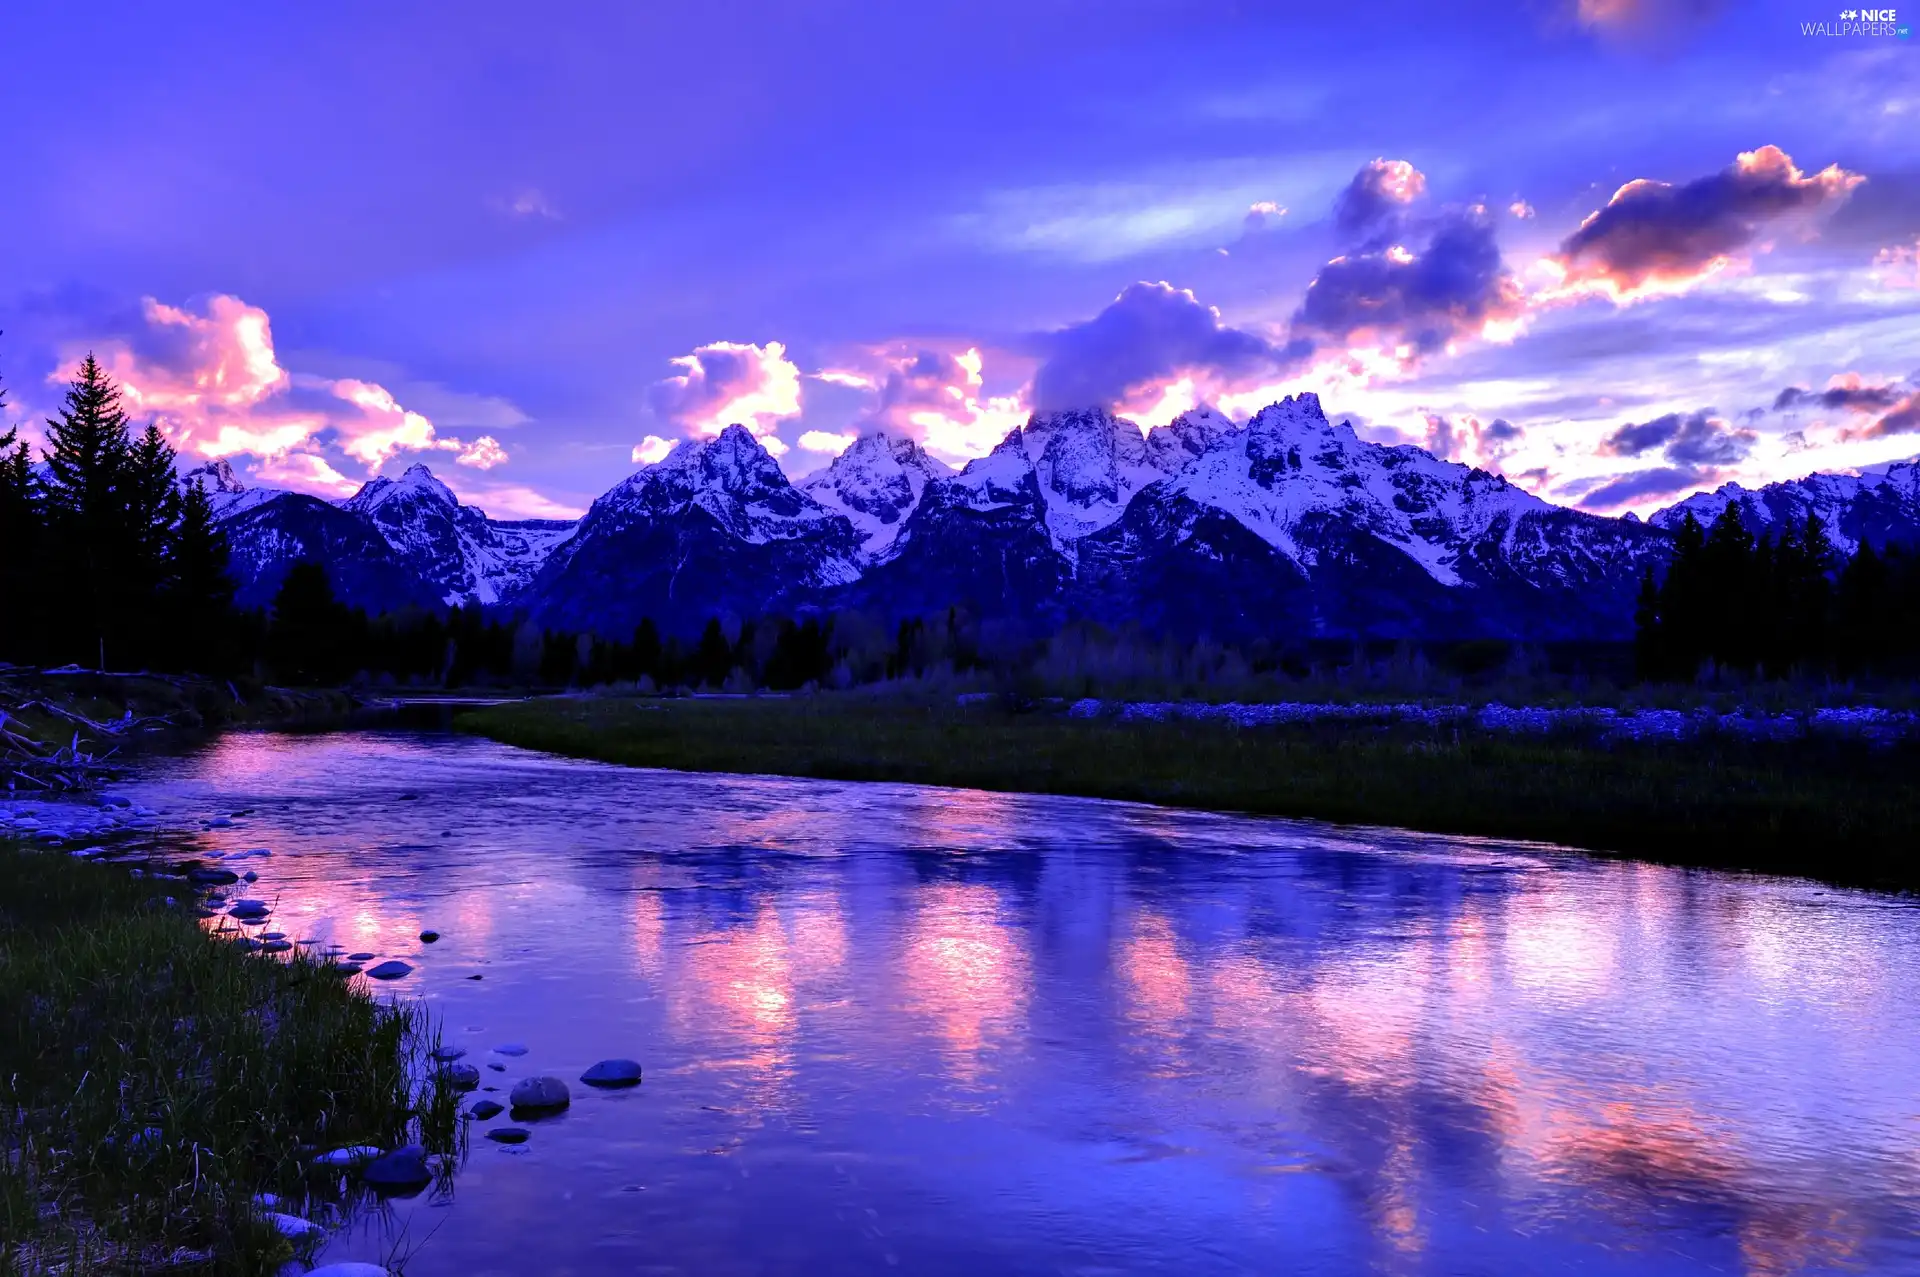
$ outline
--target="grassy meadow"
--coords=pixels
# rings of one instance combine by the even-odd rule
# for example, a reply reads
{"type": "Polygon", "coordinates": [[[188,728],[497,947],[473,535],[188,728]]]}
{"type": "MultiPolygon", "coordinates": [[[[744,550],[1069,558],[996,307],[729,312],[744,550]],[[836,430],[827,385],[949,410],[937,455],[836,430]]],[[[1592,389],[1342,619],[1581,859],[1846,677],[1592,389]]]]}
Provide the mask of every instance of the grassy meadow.
{"type": "Polygon", "coordinates": [[[543,699],[481,709],[456,717],[458,728],[527,748],[641,767],[916,783],[1141,801],[1178,806],[1549,842],[1676,863],[1803,874],[1835,881],[1905,888],[1920,885],[1920,753],[1911,744],[1880,748],[1845,740],[1771,742],[1710,735],[1685,741],[1605,742],[1573,732],[1526,737],[1415,724],[1321,723],[1249,727],[1192,720],[1121,722],[1022,709],[1012,700],[960,706],[953,698],[850,692],[779,698],[696,699],[606,695],[543,699]]]}

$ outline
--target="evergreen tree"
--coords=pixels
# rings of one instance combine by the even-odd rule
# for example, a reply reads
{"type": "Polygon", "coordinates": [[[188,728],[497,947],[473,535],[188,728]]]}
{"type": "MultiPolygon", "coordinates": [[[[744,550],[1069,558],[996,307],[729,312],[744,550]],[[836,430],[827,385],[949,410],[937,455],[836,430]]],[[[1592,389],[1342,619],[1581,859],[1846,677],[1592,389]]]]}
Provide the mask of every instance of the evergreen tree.
{"type": "Polygon", "coordinates": [[[658,629],[651,618],[644,618],[635,629],[630,666],[632,679],[637,680],[643,677],[653,678],[658,683],[663,678],[661,641],[658,629]]]}
{"type": "Polygon", "coordinates": [[[303,560],[293,565],[274,598],[268,640],[268,658],[277,676],[291,682],[329,684],[339,682],[351,665],[351,614],[335,597],[325,566],[314,560],[303,560]]]}
{"type": "Polygon", "coordinates": [[[179,497],[180,510],[171,547],[165,606],[161,610],[171,623],[170,652],[176,667],[212,672],[232,669],[236,655],[233,649],[233,603],[235,588],[230,572],[230,548],[225,531],[215,522],[211,502],[198,478],[179,497]]]}
{"type": "Polygon", "coordinates": [[[711,618],[706,626],[693,655],[691,675],[696,683],[718,688],[724,684],[733,666],[733,647],[728,641],[719,618],[711,618]]]}
{"type": "MultiPolygon", "coordinates": [[[[10,426],[0,433],[0,660],[29,662],[39,659],[40,621],[41,613],[37,573],[43,546],[29,446],[18,437],[18,429],[10,426]]],[[[0,385],[0,413],[5,413],[6,395],[4,385],[0,385]]]]}
{"type": "Polygon", "coordinates": [[[56,620],[56,642],[70,658],[104,660],[109,638],[116,640],[125,609],[125,569],[136,550],[128,525],[124,491],[132,448],[118,388],[89,353],[68,389],[59,417],[49,419],[44,503],[50,547],[56,560],[47,579],[47,602],[56,620]]]}
{"type": "Polygon", "coordinates": [[[1665,678],[1668,673],[1668,661],[1664,648],[1660,612],[1660,591],[1655,581],[1651,565],[1644,569],[1636,604],[1635,617],[1635,665],[1638,676],[1644,680],[1665,678]]]}
{"type": "Polygon", "coordinates": [[[166,592],[173,567],[171,561],[182,502],[179,482],[175,470],[175,451],[155,425],[150,423],[129,449],[123,486],[126,524],[133,554],[124,566],[128,607],[144,611],[157,605],[166,592]]]}

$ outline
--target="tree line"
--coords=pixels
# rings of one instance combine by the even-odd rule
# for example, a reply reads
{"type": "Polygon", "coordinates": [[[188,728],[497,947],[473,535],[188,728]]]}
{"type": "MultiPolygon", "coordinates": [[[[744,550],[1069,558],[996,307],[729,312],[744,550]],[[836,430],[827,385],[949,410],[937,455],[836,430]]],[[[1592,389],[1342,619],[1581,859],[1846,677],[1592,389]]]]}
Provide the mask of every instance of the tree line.
{"type": "Polygon", "coordinates": [[[173,448],[152,423],[136,436],[124,410],[119,389],[89,354],[65,393],[58,415],[50,418],[40,467],[16,427],[0,432],[0,644],[0,658],[29,663],[78,663],[97,668],[187,668],[214,658],[224,663],[233,629],[233,585],[228,571],[229,549],[203,488],[179,484],[173,448]]]}
{"type": "Polygon", "coordinates": [[[1689,511],[1676,531],[1673,554],[1661,580],[1649,569],[1643,577],[1636,614],[1635,661],[1641,678],[1658,681],[1681,681],[1720,671],[1777,678],[1799,675],[1910,676],[1920,671],[1920,553],[1893,544],[1877,550],[1863,537],[1852,557],[1839,555],[1818,516],[1756,538],[1730,502],[1705,530],[1689,511]]]}

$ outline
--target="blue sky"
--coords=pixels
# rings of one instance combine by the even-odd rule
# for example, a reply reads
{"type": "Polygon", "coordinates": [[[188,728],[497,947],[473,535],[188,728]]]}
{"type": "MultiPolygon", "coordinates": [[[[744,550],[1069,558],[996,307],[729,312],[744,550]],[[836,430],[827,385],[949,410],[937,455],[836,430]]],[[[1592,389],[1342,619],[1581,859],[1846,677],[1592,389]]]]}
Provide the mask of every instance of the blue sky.
{"type": "Polygon", "coordinates": [[[1645,511],[1697,488],[1881,463],[1920,451],[1920,42],[1888,33],[1802,34],[1841,12],[1822,3],[1595,0],[1321,6],[1193,0],[523,6],[98,5],[82,28],[66,7],[15,0],[8,12],[0,101],[6,176],[0,210],[0,360],[16,418],[43,416],[76,355],[95,349],[190,455],[223,455],[256,480],[336,493],[419,460],[498,515],[571,512],[671,443],[746,419],[795,475],[823,464],[852,432],[877,425],[917,435],[950,461],[983,451],[1035,403],[1091,395],[1151,422],[1202,399],[1242,415],[1281,390],[1313,388],[1371,438],[1420,443],[1571,504],[1645,511]]]}

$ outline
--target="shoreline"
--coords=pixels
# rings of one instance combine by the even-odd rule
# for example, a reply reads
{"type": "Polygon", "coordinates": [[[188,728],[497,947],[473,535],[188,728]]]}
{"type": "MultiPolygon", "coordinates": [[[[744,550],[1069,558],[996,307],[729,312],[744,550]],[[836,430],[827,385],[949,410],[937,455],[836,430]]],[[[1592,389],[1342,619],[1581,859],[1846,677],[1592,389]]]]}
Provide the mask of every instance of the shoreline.
{"type": "Polygon", "coordinates": [[[846,781],[879,781],[1142,802],[1166,806],[1549,844],[1587,853],[1709,869],[1796,875],[1844,885],[1899,891],[1920,889],[1920,788],[1911,781],[1920,744],[1825,736],[1783,740],[1713,735],[1686,739],[1618,740],[1575,730],[1513,735],[1464,730],[1456,723],[1350,720],[1241,724],[1203,716],[1130,719],[855,693],[731,700],[572,696],[470,710],[453,719],[454,729],[525,748],[628,766],[846,781]]]}

